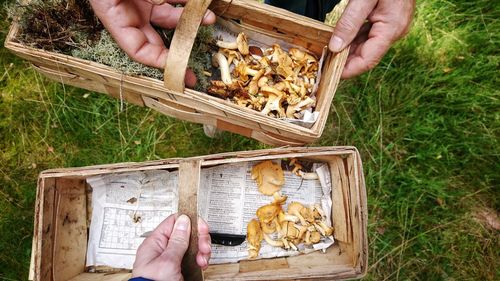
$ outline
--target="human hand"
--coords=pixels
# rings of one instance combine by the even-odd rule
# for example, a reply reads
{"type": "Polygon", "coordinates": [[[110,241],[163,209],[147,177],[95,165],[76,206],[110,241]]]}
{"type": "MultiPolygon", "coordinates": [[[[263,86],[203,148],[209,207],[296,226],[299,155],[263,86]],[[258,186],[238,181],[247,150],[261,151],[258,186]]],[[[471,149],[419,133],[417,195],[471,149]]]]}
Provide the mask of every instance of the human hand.
{"type": "Polygon", "coordinates": [[[329,44],[330,51],[337,53],[343,50],[347,46],[351,44],[350,53],[345,67],[342,74],[342,78],[351,78],[371,69],[377,65],[393,43],[408,33],[415,8],[415,0],[351,0],[348,4],[343,14],[339,20],[336,26],[329,44]]]}
{"type": "MultiPolygon", "coordinates": [[[[170,280],[183,280],[181,269],[181,263],[184,255],[188,247],[191,229],[191,223],[189,217],[182,215],[174,214],[165,219],[138,248],[135,262],[133,266],[132,277],[141,277],[157,281],[170,280]]],[[[196,257],[197,264],[203,269],[207,268],[211,253],[211,241],[208,226],[200,217],[198,220],[198,253],[196,257]]]]}
{"type": "MultiPolygon", "coordinates": [[[[117,43],[131,58],[143,64],[162,69],[164,67],[168,51],[164,44],[162,39],[153,27],[153,25],[168,29],[175,28],[184,8],[176,8],[170,4],[184,4],[188,0],[89,0],[95,13],[117,43]]],[[[185,82],[189,87],[193,87],[196,83],[196,78],[192,70],[187,70],[186,75],[185,82]]],[[[207,11],[203,19],[202,24],[213,24],[216,18],[213,12],[207,11]]]]}

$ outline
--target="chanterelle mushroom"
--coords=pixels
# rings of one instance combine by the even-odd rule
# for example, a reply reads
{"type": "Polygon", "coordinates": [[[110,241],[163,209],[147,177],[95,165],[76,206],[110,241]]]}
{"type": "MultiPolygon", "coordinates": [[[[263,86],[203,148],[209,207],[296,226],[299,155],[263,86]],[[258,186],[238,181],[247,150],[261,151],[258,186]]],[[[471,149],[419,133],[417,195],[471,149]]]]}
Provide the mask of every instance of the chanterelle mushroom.
{"type": "Polygon", "coordinates": [[[320,241],[321,237],[320,233],[316,231],[312,231],[314,232],[311,232],[310,237],[310,241],[313,243],[318,243],[320,241]]]}
{"type": "Polygon", "coordinates": [[[258,164],[253,167],[251,172],[252,176],[252,179],[256,180],[258,187],[260,192],[266,195],[273,195],[274,193],[279,191],[284,183],[284,173],[279,164],[274,164],[271,160],[267,160],[258,164]]]}
{"type": "Polygon", "coordinates": [[[265,241],[270,245],[276,247],[284,247],[285,245],[282,240],[273,240],[268,234],[264,233],[263,236],[265,241]]]}
{"type": "Polygon", "coordinates": [[[273,204],[269,204],[261,207],[257,209],[256,214],[260,222],[268,224],[276,218],[282,210],[280,205],[273,204]]]}
{"type": "Polygon", "coordinates": [[[248,257],[251,259],[257,257],[260,250],[261,244],[261,242],[263,238],[263,234],[260,225],[258,221],[254,219],[253,219],[248,223],[247,227],[247,231],[248,251],[248,257]]]}
{"type": "Polygon", "coordinates": [[[249,53],[249,49],[248,42],[246,34],[240,32],[235,42],[233,42],[217,41],[216,44],[218,47],[226,49],[238,49],[241,54],[244,55],[248,55],[249,53]]]}
{"type": "Polygon", "coordinates": [[[288,209],[287,211],[288,213],[297,217],[298,217],[302,225],[308,225],[308,223],[301,213],[301,210],[305,208],[301,203],[297,202],[292,202],[288,205],[288,209]]]}
{"type": "Polygon", "coordinates": [[[252,69],[243,61],[240,61],[237,65],[234,70],[234,74],[239,77],[242,79],[240,80],[246,81],[248,80],[248,76],[255,76],[259,74],[259,71],[252,69]]]}
{"type": "Polygon", "coordinates": [[[286,113],[287,118],[293,118],[295,113],[296,112],[308,107],[313,106],[316,102],[315,100],[309,97],[305,97],[307,98],[298,103],[293,105],[289,105],[287,108],[286,113]]]}
{"type": "Polygon", "coordinates": [[[275,111],[277,112],[279,117],[286,117],[284,109],[281,104],[283,100],[284,93],[270,86],[265,86],[261,88],[261,93],[268,96],[268,100],[265,107],[264,108],[261,112],[266,115],[268,115],[271,111],[275,111]]]}

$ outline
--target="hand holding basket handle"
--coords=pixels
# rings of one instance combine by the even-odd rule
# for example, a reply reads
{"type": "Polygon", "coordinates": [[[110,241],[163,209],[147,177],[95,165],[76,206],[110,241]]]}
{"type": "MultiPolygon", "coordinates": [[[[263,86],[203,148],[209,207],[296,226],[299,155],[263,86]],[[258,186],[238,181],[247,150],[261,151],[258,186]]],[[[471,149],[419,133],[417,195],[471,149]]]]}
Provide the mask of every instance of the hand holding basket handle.
{"type": "MultiPolygon", "coordinates": [[[[140,277],[158,281],[169,280],[184,280],[187,276],[182,276],[181,269],[181,262],[188,248],[192,226],[189,217],[185,215],[173,214],[166,219],[146,238],[137,251],[136,258],[132,274],[133,277],[140,277]]],[[[197,219],[197,236],[198,246],[196,250],[196,264],[203,269],[207,268],[211,253],[210,238],[208,226],[203,220],[197,219]]]]}
{"type": "MultiPolygon", "coordinates": [[[[143,64],[162,69],[167,58],[168,50],[165,46],[160,36],[153,27],[153,25],[168,29],[175,28],[183,11],[183,7],[175,7],[170,4],[185,4],[187,0],[89,0],[96,14],[118,44],[131,58],[143,64]]],[[[191,70],[187,70],[185,74],[185,84],[192,88],[196,82],[196,78],[194,74],[191,70]]],[[[213,24],[216,18],[214,13],[207,10],[202,20],[202,24],[213,24]]]]}

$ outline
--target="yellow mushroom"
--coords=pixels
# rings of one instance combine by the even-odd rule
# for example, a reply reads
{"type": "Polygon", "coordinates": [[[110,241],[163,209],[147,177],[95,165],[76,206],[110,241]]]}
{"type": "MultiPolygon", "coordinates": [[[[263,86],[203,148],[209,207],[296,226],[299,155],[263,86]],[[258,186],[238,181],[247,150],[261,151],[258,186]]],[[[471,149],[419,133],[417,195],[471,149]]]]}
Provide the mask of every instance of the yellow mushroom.
{"type": "Polygon", "coordinates": [[[295,216],[284,212],[280,212],[278,215],[278,221],[280,224],[284,222],[284,221],[288,221],[296,223],[299,221],[299,218],[295,216]]]}
{"type": "Polygon", "coordinates": [[[291,202],[288,207],[287,212],[288,213],[297,217],[298,217],[302,225],[308,225],[308,223],[302,215],[301,212],[301,210],[305,208],[301,203],[297,202],[291,202]]]}
{"type": "Polygon", "coordinates": [[[260,163],[254,166],[251,171],[252,179],[256,180],[258,188],[260,192],[266,195],[272,195],[276,192],[280,191],[281,188],[284,183],[284,173],[279,164],[276,164],[269,160],[260,163]]]}
{"type": "Polygon", "coordinates": [[[284,247],[285,245],[283,241],[281,240],[274,240],[268,235],[269,234],[263,233],[264,240],[270,245],[276,247],[284,247]]]}
{"type": "Polygon", "coordinates": [[[243,55],[247,55],[249,54],[249,50],[248,41],[246,34],[242,33],[240,33],[237,37],[236,41],[233,42],[217,41],[216,44],[220,48],[233,50],[238,49],[241,54],[243,55]]]}
{"type": "Polygon", "coordinates": [[[293,118],[295,112],[303,110],[310,107],[314,106],[316,102],[315,100],[309,97],[305,97],[307,98],[303,100],[298,103],[293,105],[289,105],[287,108],[286,113],[287,118],[293,118]]]}
{"type": "Polygon", "coordinates": [[[262,87],[260,92],[267,96],[268,100],[265,107],[264,108],[261,112],[266,115],[268,115],[271,111],[275,111],[277,112],[279,117],[284,117],[286,116],[284,108],[282,106],[283,99],[284,93],[270,86],[265,86],[263,87],[262,87]]]}
{"type": "Polygon", "coordinates": [[[258,221],[254,219],[253,219],[248,223],[247,227],[247,231],[248,251],[248,257],[251,259],[257,257],[260,250],[261,244],[261,242],[263,238],[263,234],[260,225],[258,221]]]}
{"type": "Polygon", "coordinates": [[[310,235],[310,239],[311,243],[318,243],[320,241],[321,237],[320,233],[316,231],[312,231],[310,235]]]}
{"type": "Polygon", "coordinates": [[[282,210],[280,205],[273,204],[269,204],[261,207],[257,209],[256,214],[260,222],[267,224],[271,223],[274,219],[278,217],[279,214],[282,210]]]}

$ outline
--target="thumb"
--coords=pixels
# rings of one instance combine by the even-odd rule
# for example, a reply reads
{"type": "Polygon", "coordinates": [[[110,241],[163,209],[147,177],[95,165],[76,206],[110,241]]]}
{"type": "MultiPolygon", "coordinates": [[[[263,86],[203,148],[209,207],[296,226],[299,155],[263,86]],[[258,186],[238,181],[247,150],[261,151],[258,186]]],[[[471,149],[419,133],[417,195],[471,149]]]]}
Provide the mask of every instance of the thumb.
{"type": "Polygon", "coordinates": [[[191,223],[189,217],[185,215],[180,215],[176,220],[165,251],[169,258],[169,260],[173,266],[180,266],[184,255],[189,245],[190,234],[191,230],[191,223]]]}
{"type": "Polygon", "coordinates": [[[333,34],[329,44],[329,48],[332,52],[337,53],[341,51],[352,42],[363,24],[375,7],[378,1],[376,0],[350,0],[345,10],[335,26],[333,34]]]}

